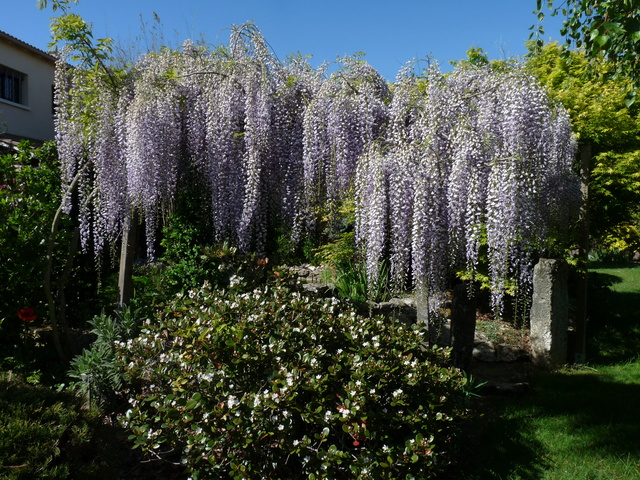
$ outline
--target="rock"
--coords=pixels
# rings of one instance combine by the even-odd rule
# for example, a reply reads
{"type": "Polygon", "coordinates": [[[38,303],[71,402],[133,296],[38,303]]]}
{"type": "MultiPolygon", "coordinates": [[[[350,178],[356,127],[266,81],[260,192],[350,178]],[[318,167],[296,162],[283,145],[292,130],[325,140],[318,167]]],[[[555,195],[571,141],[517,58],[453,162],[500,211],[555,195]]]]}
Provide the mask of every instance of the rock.
{"type": "Polygon", "coordinates": [[[288,266],[289,271],[296,276],[297,276],[300,281],[308,283],[322,283],[322,267],[315,266],[310,264],[302,264],[300,265],[288,266]]]}
{"type": "Polygon", "coordinates": [[[318,283],[302,283],[302,287],[305,292],[321,297],[331,297],[335,295],[334,291],[334,287],[332,284],[318,283]]]}
{"type": "Polygon", "coordinates": [[[530,364],[523,363],[497,362],[490,363],[474,362],[472,369],[472,377],[476,385],[478,385],[477,392],[482,395],[520,395],[526,393],[530,388],[530,372],[531,368],[530,364]]]}
{"type": "Polygon", "coordinates": [[[530,388],[530,384],[527,382],[511,383],[507,382],[491,381],[493,382],[488,382],[478,388],[479,393],[483,395],[493,395],[516,396],[526,393],[530,388]]]}
{"type": "Polygon", "coordinates": [[[489,340],[481,333],[476,333],[473,351],[473,358],[478,361],[483,362],[496,362],[496,352],[493,343],[489,340]]]}
{"type": "Polygon", "coordinates": [[[384,302],[370,302],[362,308],[360,314],[373,316],[380,315],[397,319],[407,325],[411,325],[417,322],[417,316],[415,307],[413,303],[413,299],[405,298],[394,299],[384,302]]]}
{"type": "Polygon", "coordinates": [[[568,346],[568,303],[567,270],[566,264],[560,260],[550,259],[541,259],[534,268],[533,289],[533,295],[530,315],[531,333],[530,337],[533,361],[538,365],[545,368],[556,368],[566,363],[568,346]]]}
{"type": "Polygon", "coordinates": [[[501,362],[520,362],[529,361],[531,358],[529,352],[525,349],[519,346],[509,345],[498,345],[495,349],[495,355],[496,361],[501,362]]]}

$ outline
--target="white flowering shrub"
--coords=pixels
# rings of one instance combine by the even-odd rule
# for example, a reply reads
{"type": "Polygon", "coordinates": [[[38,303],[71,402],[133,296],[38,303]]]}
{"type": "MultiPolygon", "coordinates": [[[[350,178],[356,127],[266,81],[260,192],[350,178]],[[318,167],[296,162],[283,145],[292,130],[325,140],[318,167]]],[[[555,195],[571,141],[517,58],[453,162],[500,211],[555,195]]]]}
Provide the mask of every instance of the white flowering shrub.
{"type": "Polygon", "coordinates": [[[422,329],[381,318],[363,318],[334,300],[313,299],[279,285],[269,286],[245,294],[214,291],[207,285],[175,299],[155,322],[148,322],[136,339],[118,345],[118,355],[132,383],[130,408],[120,419],[130,430],[136,446],[159,455],[167,451],[179,452],[180,460],[193,479],[212,478],[376,478],[432,478],[447,464],[458,419],[465,415],[461,393],[466,381],[458,370],[446,366],[447,351],[425,346],[422,329]]]}

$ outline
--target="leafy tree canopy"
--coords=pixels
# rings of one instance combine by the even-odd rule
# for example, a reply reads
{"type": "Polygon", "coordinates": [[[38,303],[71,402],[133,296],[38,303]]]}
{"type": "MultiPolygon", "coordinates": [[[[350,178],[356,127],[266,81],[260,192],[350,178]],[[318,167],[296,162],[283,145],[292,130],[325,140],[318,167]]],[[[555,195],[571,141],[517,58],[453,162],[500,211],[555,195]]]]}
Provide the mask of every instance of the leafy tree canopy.
{"type": "Polygon", "coordinates": [[[455,61],[450,61],[449,63],[456,68],[480,68],[488,66],[497,71],[503,71],[515,65],[516,61],[515,59],[497,60],[489,60],[488,55],[481,47],[470,47],[466,53],[468,58],[455,61]]]}
{"type": "Polygon", "coordinates": [[[526,67],[548,89],[550,96],[563,104],[569,113],[573,129],[581,141],[592,143],[594,148],[589,185],[591,235],[595,243],[620,250],[635,251],[640,247],[640,232],[638,225],[640,198],[640,104],[628,106],[625,101],[625,92],[631,87],[632,81],[622,76],[611,78],[606,75],[612,68],[611,63],[603,62],[598,65],[599,75],[588,75],[589,60],[583,50],[565,51],[556,43],[549,43],[539,47],[530,43],[530,52],[526,67]]]}
{"type": "MultiPolygon", "coordinates": [[[[566,0],[557,7],[558,2],[547,0],[547,7],[551,12],[551,16],[562,14],[565,18],[561,32],[566,38],[566,46],[582,48],[595,65],[606,59],[614,67],[606,72],[614,77],[622,75],[631,78],[636,90],[640,84],[640,0],[566,0]]],[[[533,35],[537,34],[539,47],[543,45],[541,37],[544,32],[543,21],[545,17],[545,11],[542,0],[537,0],[535,12],[540,22],[533,35]]],[[[629,105],[635,100],[635,92],[631,90],[626,100],[629,105]]],[[[603,73],[595,66],[597,73],[603,73]]]]}
{"type": "MultiPolygon", "coordinates": [[[[109,38],[94,39],[91,26],[78,15],[70,12],[71,4],[77,4],[79,0],[51,0],[51,7],[54,12],[61,12],[60,16],[51,18],[51,29],[52,41],[49,45],[50,49],[61,47],[70,52],[69,58],[77,63],[79,67],[107,76],[112,87],[116,88],[118,84],[118,73],[111,68],[113,48],[113,40],[109,38]]],[[[46,8],[50,3],[46,0],[37,0],[37,7],[42,10],[46,8]]]]}
{"type": "Polygon", "coordinates": [[[599,149],[626,146],[637,143],[639,139],[640,129],[637,105],[629,106],[625,103],[625,96],[631,85],[631,81],[626,77],[607,78],[607,74],[613,69],[610,63],[601,63],[598,67],[599,76],[587,75],[589,61],[586,54],[580,50],[565,52],[558,43],[549,43],[539,47],[530,42],[529,46],[530,52],[526,67],[549,91],[552,97],[561,102],[569,112],[573,127],[580,141],[595,143],[599,149]]]}

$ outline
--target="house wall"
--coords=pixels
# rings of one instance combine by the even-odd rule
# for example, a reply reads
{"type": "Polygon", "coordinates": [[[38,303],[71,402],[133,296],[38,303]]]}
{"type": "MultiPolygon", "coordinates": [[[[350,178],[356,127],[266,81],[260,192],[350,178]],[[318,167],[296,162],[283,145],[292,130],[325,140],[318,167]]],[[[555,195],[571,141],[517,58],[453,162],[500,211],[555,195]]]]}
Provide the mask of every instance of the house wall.
{"type": "Polygon", "coordinates": [[[36,48],[21,45],[21,41],[14,42],[0,34],[0,65],[17,71],[26,75],[26,84],[22,100],[23,104],[17,104],[0,98],[0,134],[5,133],[36,140],[50,140],[54,138],[54,125],[52,108],[55,65],[53,58],[43,52],[39,54],[36,48]]]}

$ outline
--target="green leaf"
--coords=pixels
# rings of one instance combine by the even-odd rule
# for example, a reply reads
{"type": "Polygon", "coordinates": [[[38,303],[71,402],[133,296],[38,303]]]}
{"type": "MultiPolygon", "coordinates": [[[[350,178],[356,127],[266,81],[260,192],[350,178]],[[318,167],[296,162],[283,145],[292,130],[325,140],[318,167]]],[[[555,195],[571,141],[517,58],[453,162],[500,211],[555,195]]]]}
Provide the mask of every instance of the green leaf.
{"type": "Polygon", "coordinates": [[[629,108],[635,103],[636,99],[636,92],[632,91],[627,94],[627,95],[624,101],[626,107],[629,108]]]}
{"type": "Polygon", "coordinates": [[[608,35],[599,35],[594,38],[595,43],[596,43],[602,47],[604,47],[608,42],[610,38],[608,35]]]}
{"type": "Polygon", "coordinates": [[[603,28],[610,32],[612,32],[616,34],[622,34],[624,33],[624,29],[622,28],[620,24],[612,22],[605,22],[602,26],[604,27],[603,28]]]}

